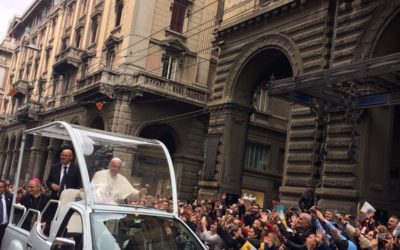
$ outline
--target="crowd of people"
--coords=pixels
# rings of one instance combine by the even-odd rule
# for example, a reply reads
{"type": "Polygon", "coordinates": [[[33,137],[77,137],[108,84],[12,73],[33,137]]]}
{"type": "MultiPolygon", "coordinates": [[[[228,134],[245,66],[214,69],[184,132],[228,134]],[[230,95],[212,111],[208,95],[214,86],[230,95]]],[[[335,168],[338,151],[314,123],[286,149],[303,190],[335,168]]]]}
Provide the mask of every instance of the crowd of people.
{"type": "Polygon", "coordinates": [[[296,207],[285,209],[275,201],[273,210],[263,209],[254,202],[247,208],[243,199],[238,199],[237,203],[227,205],[225,199],[216,199],[206,200],[199,204],[180,204],[180,217],[211,249],[262,249],[281,250],[285,249],[304,250],[314,249],[323,250],[335,249],[344,250],[369,249],[367,250],[384,249],[390,250],[400,249],[399,220],[398,216],[392,215],[386,223],[375,222],[373,213],[356,218],[348,214],[340,214],[331,209],[322,209],[312,206],[307,209],[296,207]]]}
{"type": "MultiPolygon", "coordinates": [[[[285,209],[283,205],[274,201],[272,210],[264,209],[253,200],[247,202],[242,197],[233,203],[224,195],[219,199],[204,200],[199,203],[195,202],[191,204],[179,202],[179,216],[198,236],[211,250],[226,249],[255,249],[282,250],[286,249],[301,250],[317,249],[322,250],[352,250],[361,249],[376,250],[380,249],[395,250],[400,250],[400,227],[399,218],[395,215],[390,216],[388,220],[384,222],[376,221],[373,213],[353,215],[337,213],[334,209],[323,209],[313,206],[315,202],[313,190],[309,187],[306,192],[302,194],[299,200],[299,206],[285,209]]],[[[16,202],[28,207],[41,211],[50,199],[59,199],[62,190],[70,188],[77,188],[81,187],[79,172],[72,162],[73,152],[69,149],[64,149],[60,156],[60,162],[52,166],[44,189],[41,180],[34,178],[24,185],[18,187],[16,202]]],[[[134,196],[134,201],[129,203],[135,205],[149,206],[164,210],[172,210],[172,202],[167,199],[158,199],[146,194],[146,188],[137,191],[133,188],[125,188],[130,183],[119,174],[122,161],[118,158],[113,158],[110,162],[107,170],[102,170],[96,173],[92,181],[96,191],[96,201],[109,201],[118,202],[134,196]]],[[[11,193],[14,187],[7,182],[1,181],[0,186],[4,188],[4,197],[9,197],[6,193],[11,193]]],[[[0,242],[3,231],[0,226],[0,242]]]]}
{"type": "MultiPolygon", "coordinates": [[[[199,203],[195,202],[191,204],[180,202],[179,207],[180,218],[187,224],[210,249],[255,249],[282,250],[286,249],[303,250],[315,249],[322,250],[347,250],[366,249],[370,250],[381,249],[393,250],[400,249],[400,225],[398,216],[392,215],[385,224],[374,220],[374,214],[355,217],[349,214],[339,214],[333,209],[323,209],[313,206],[307,209],[301,206],[304,202],[300,198],[299,207],[293,207],[283,210],[279,202],[274,202],[274,209],[263,209],[254,202],[248,207],[244,199],[238,199],[238,202],[228,205],[224,196],[220,199],[205,200],[199,203]]],[[[26,207],[42,210],[49,199],[52,192],[43,188],[39,179],[34,178],[25,185],[18,187],[16,202],[20,203],[26,207]]],[[[156,208],[168,210],[172,208],[171,202],[155,202],[156,208]]],[[[12,192],[13,186],[7,182],[5,186],[5,192],[12,192]]]]}

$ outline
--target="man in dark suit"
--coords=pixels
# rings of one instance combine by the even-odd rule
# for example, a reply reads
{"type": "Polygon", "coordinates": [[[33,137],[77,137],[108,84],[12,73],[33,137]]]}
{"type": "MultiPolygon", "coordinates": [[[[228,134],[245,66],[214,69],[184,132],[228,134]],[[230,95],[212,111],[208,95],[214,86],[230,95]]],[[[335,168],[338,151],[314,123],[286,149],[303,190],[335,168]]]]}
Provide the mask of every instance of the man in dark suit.
{"type": "MultiPolygon", "coordinates": [[[[72,149],[69,147],[64,147],[61,152],[60,157],[60,162],[56,164],[52,165],[46,183],[47,187],[51,190],[50,199],[58,200],[62,191],[69,188],[76,189],[81,188],[82,184],[80,172],[78,167],[74,165],[72,161],[74,157],[72,149]]],[[[48,211],[46,218],[46,226],[44,230],[44,234],[48,236],[50,229],[51,221],[54,217],[57,209],[57,207],[54,203],[49,206],[48,211]]]]}
{"type": "Polygon", "coordinates": [[[10,217],[11,206],[12,202],[12,196],[9,192],[5,192],[5,188],[6,184],[4,180],[0,180],[0,246],[10,217]]]}
{"type": "Polygon", "coordinates": [[[46,182],[46,185],[50,188],[51,192],[50,199],[59,199],[61,192],[65,189],[71,188],[76,189],[81,188],[81,178],[79,168],[72,163],[73,157],[73,153],[71,149],[66,148],[61,151],[60,162],[52,166],[46,182]]]}

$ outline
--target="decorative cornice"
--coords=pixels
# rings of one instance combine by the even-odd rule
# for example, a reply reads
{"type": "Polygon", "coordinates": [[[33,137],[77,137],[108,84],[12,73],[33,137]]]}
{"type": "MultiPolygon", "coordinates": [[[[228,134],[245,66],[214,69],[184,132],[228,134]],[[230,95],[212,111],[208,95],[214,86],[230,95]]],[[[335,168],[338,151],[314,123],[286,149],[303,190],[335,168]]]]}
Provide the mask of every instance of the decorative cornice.
{"type": "Polygon", "coordinates": [[[274,4],[266,5],[266,7],[261,6],[261,8],[255,9],[255,11],[244,18],[240,18],[236,19],[238,21],[231,22],[221,26],[216,32],[215,36],[217,40],[252,26],[257,25],[266,21],[273,17],[281,15],[281,13],[298,9],[301,6],[306,4],[311,0],[296,1],[298,0],[283,0],[278,2],[274,4]]]}
{"type": "Polygon", "coordinates": [[[251,114],[253,111],[254,113],[254,108],[250,106],[244,106],[244,105],[232,102],[225,102],[223,103],[210,103],[208,106],[208,111],[211,113],[213,113],[225,111],[229,110],[237,112],[239,111],[244,113],[251,114]]]}

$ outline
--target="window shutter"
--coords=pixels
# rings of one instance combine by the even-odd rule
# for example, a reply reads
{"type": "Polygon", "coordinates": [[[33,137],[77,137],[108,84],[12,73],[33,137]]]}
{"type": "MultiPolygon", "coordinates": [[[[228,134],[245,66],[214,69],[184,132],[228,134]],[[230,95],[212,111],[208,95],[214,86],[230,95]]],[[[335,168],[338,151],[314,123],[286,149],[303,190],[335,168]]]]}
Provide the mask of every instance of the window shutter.
{"type": "Polygon", "coordinates": [[[171,22],[170,29],[177,32],[181,33],[183,29],[183,27],[187,5],[177,1],[176,0],[173,4],[171,22]]]}

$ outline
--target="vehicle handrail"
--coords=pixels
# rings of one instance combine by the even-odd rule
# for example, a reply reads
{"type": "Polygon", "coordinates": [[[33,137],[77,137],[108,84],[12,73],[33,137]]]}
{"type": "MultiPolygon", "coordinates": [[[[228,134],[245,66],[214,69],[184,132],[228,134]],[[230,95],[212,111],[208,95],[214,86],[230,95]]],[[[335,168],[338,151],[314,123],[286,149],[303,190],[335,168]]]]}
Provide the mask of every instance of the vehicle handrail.
{"type": "Polygon", "coordinates": [[[21,210],[23,211],[21,217],[19,219],[18,223],[16,223],[16,225],[17,227],[21,225],[20,224],[22,221],[22,219],[26,213],[27,210],[25,206],[21,204],[17,203],[15,203],[14,205],[13,203],[14,210],[16,209],[21,210]]]}
{"type": "MultiPolygon", "coordinates": [[[[42,212],[46,210],[50,205],[50,204],[54,203],[58,205],[59,205],[60,201],[59,203],[59,200],[56,200],[52,199],[50,200],[45,204],[47,205],[43,208],[42,212]]],[[[59,206],[57,206],[57,211],[58,213],[59,206]]]]}
{"type": "MultiPolygon", "coordinates": [[[[17,226],[17,227],[21,228],[23,221],[25,220],[29,213],[29,211],[33,211],[33,212],[37,213],[37,222],[41,217],[41,212],[35,209],[31,208],[29,208],[23,215],[20,220],[17,226]]],[[[26,208],[25,209],[26,211],[26,208]]]]}
{"type": "Polygon", "coordinates": [[[26,210],[27,210],[25,206],[19,203],[15,203],[17,204],[13,204],[14,208],[16,208],[22,210],[23,210],[23,214],[25,214],[26,210]]]}

